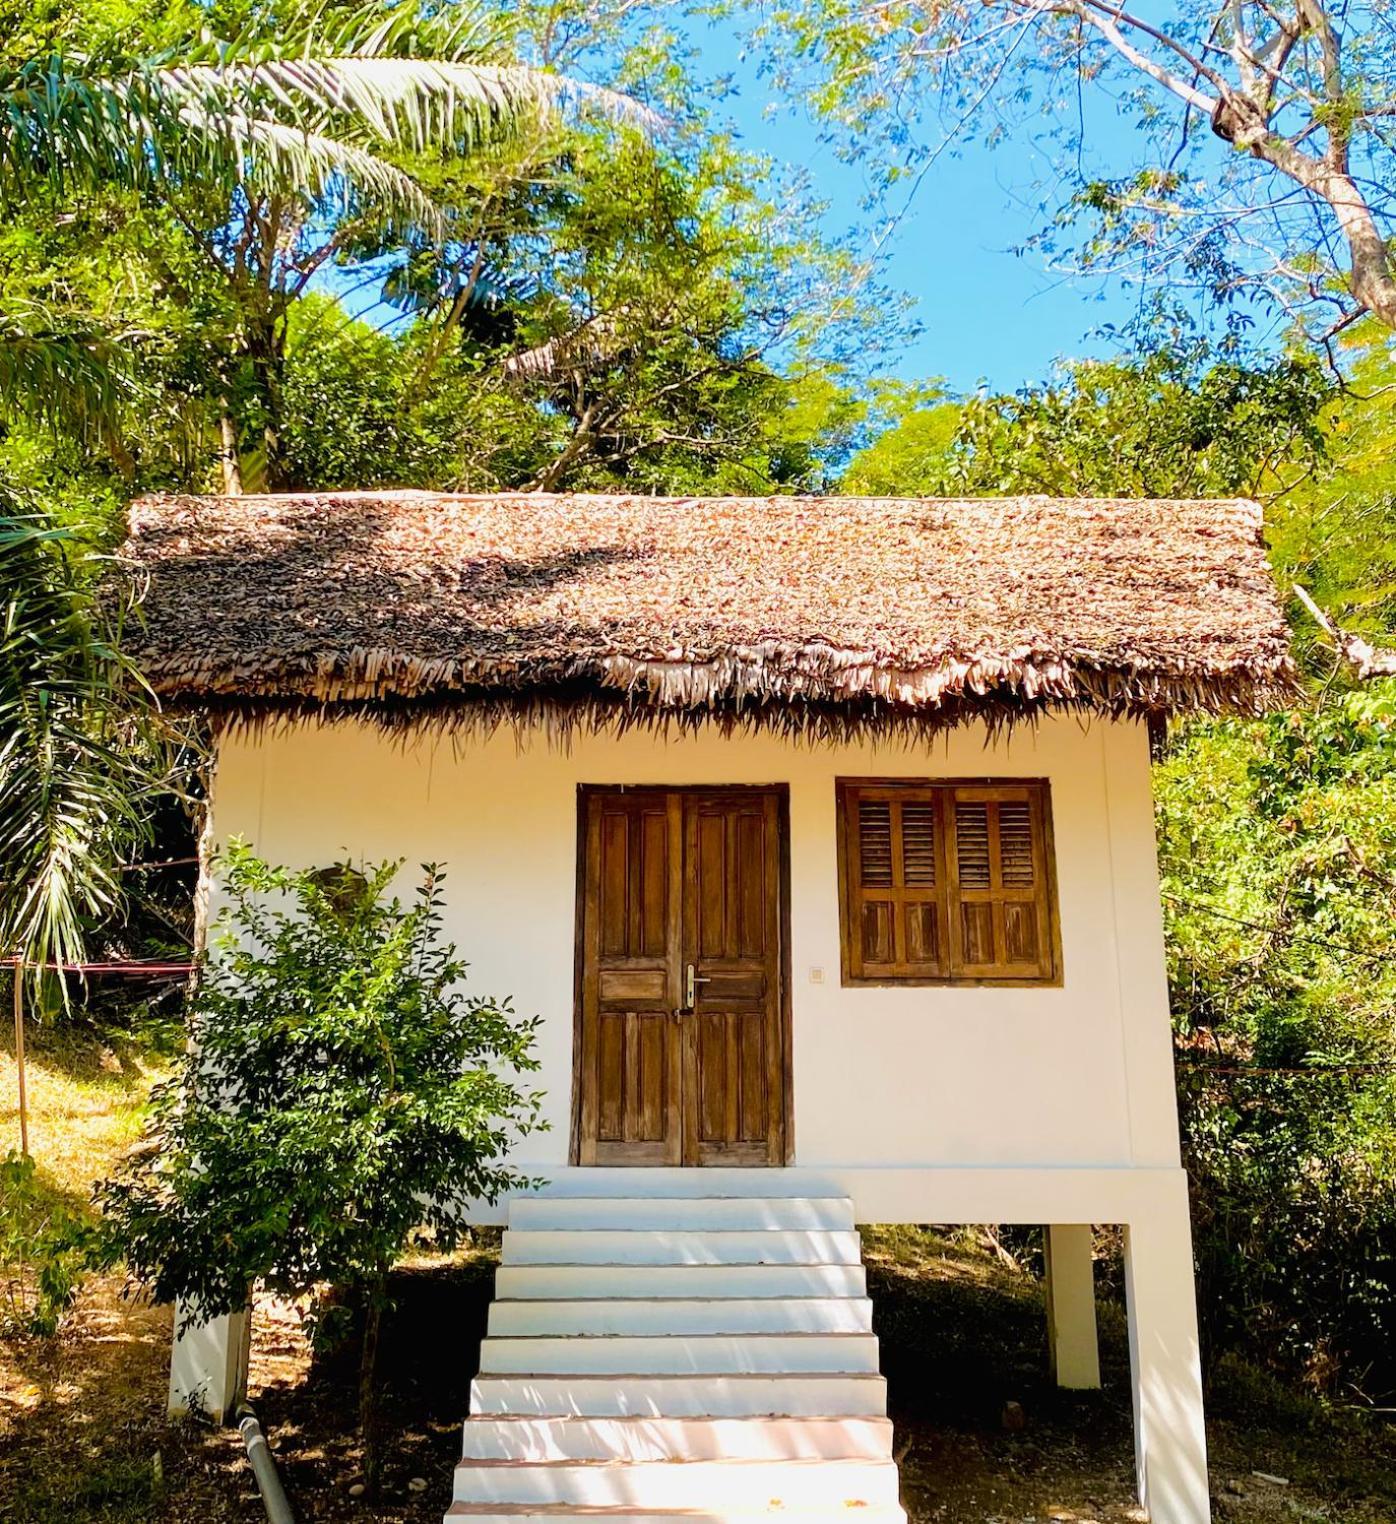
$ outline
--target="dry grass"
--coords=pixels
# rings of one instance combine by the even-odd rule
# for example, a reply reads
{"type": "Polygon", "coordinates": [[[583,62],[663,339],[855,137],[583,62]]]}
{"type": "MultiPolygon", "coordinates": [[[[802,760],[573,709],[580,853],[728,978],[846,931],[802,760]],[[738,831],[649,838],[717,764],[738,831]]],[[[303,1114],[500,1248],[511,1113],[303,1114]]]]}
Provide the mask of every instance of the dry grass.
{"type": "MultiPolygon", "coordinates": [[[[139,1133],[142,1110],[152,1085],[168,1072],[171,1058],[150,1043],[108,1033],[98,1034],[87,1027],[29,1022],[26,1031],[30,1150],[38,1164],[41,1179],[74,1205],[87,1205],[94,1182],[105,1175],[139,1133]]],[[[0,1153],[19,1145],[18,1086],[12,1034],[6,1021],[0,1030],[0,1153]]],[[[5,1014],[10,1007],[6,989],[5,1014]]]]}

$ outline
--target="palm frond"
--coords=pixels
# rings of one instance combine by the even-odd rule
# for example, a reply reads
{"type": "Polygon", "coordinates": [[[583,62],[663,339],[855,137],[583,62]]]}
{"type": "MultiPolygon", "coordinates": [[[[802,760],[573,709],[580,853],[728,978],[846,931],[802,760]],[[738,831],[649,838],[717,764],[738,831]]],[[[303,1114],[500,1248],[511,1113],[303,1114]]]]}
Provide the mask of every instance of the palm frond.
{"type": "Polygon", "coordinates": [[[318,184],[332,139],[357,149],[342,160],[341,171],[369,192],[401,184],[369,144],[420,149],[439,143],[467,152],[489,136],[515,129],[525,121],[575,108],[597,111],[648,130],[658,123],[653,113],[623,95],[532,68],[351,53],[337,56],[242,56],[235,50],[217,47],[209,57],[159,61],[114,74],[89,73],[84,59],[59,55],[33,60],[0,81],[0,199],[15,200],[44,180],[63,186],[108,182],[144,190],[158,182],[249,174],[264,153],[266,166],[298,182],[302,175],[318,184]]]}
{"type": "Polygon", "coordinates": [[[33,303],[10,303],[0,313],[0,405],[45,421],[86,428],[111,418],[122,400],[131,395],[133,386],[126,350],[116,336],[87,320],[74,319],[33,303]]]}
{"type": "Polygon", "coordinates": [[[228,118],[223,125],[254,166],[255,179],[293,185],[314,197],[325,194],[336,181],[343,181],[391,212],[417,223],[434,237],[445,232],[446,220],[442,210],[410,174],[387,160],[354,143],[323,134],[311,133],[265,118],[228,118]]]}
{"type": "Polygon", "coordinates": [[[154,784],[137,739],[152,732],[153,709],[120,653],[80,573],[85,553],[75,535],[9,499],[0,503],[0,585],[6,590],[0,627],[0,954],[20,953],[33,964],[82,960],[85,927],[114,908],[121,890],[113,866],[119,846],[144,838],[148,831],[145,800],[154,784]]]}

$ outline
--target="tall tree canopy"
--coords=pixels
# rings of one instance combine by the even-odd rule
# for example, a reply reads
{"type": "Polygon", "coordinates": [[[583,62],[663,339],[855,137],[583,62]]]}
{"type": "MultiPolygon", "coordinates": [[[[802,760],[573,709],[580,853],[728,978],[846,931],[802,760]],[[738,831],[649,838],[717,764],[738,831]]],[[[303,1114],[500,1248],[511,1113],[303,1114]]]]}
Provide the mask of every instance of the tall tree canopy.
{"type": "Polygon", "coordinates": [[[1141,6],[1106,0],[786,0],[758,11],[758,27],[787,83],[804,80],[825,120],[848,130],[851,152],[884,151],[891,176],[905,179],[959,133],[1028,133],[1040,148],[1058,142],[1052,170],[1071,190],[1060,220],[1042,240],[1052,250],[1083,214],[1088,220],[1074,248],[1082,264],[1229,293],[1253,285],[1326,336],[1365,313],[1396,328],[1396,268],[1390,251],[1396,216],[1396,30],[1387,7],[1314,0],[1225,0],[1141,6]],[[1112,133],[1101,165],[1099,124],[1119,111],[1138,128],[1127,140],[1112,133]],[[1088,91],[1106,115],[1084,110],[1088,91]]]}
{"type": "MultiPolygon", "coordinates": [[[[160,47],[129,26],[82,52],[55,42],[10,61],[0,53],[0,206],[19,212],[44,193],[65,205],[85,193],[128,192],[168,223],[160,247],[179,229],[194,248],[194,267],[223,286],[223,356],[217,365],[224,487],[282,486],[278,416],[287,311],[319,269],[353,237],[445,239],[448,214],[394,153],[457,159],[552,115],[570,98],[648,127],[655,118],[625,96],[493,55],[477,11],[463,6],[427,15],[414,0],[364,7],[247,7],[234,0],[212,18],[201,8],[176,0],[159,14],[160,47]],[[211,20],[229,27],[228,40],[209,35],[211,20]]],[[[100,341],[74,321],[25,322],[36,303],[17,321],[0,319],[0,338],[12,351],[0,374],[14,401],[53,395],[38,382],[65,382],[68,410],[112,402],[100,341]]],[[[164,284],[187,301],[192,294],[175,261],[165,260],[164,284]]],[[[207,310],[199,334],[213,340],[207,310]]]]}

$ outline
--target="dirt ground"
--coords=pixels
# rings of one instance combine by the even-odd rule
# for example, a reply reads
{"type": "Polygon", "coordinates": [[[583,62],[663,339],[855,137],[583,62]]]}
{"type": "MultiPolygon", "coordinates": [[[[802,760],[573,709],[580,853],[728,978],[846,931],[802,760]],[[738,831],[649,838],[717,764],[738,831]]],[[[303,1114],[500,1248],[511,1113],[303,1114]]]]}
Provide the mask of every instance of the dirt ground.
{"type": "MultiPolygon", "coordinates": [[[[1145,1518],[1135,1502],[1123,1331],[1112,1307],[1103,1307],[1106,1387],[1099,1394],[1058,1395],[1043,1376],[1040,1314],[1034,1283],[953,1242],[905,1231],[870,1235],[869,1263],[896,1428],[904,1501],[913,1524],[1024,1524],[1048,1520],[1124,1524],[1145,1518]],[[1004,1425],[1008,1402],[1022,1408],[1022,1427],[1004,1425]]],[[[236,1433],[167,1423],[162,1415],[170,1314],[121,1300],[119,1282],[91,1285],[59,1339],[0,1345],[0,1518],[19,1524],[67,1524],[76,1520],[217,1524],[263,1517],[236,1433]]],[[[358,1473],[352,1352],[313,1361],[293,1311],[263,1302],[255,1323],[252,1392],[298,1520],[436,1522],[444,1512],[491,1286],[490,1255],[414,1266],[398,1275],[395,1312],[386,1333],[383,1378],[390,1449],[381,1496],[373,1500],[350,1497],[358,1473]]],[[[1396,1432],[1336,1420],[1312,1404],[1286,1397],[1257,1377],[1233,1370],[1211,1395],[1211,1438],[1216,1517],[1231,1524],[1332,1521],[1336,1524],[1390,1524],[1396,1517],[1396,1432]]]]}
{"type": "MultiPolygon", "coordinates": [[[[1059,1394],[1047,1378],[1040,1285],[973,1235],[900,1228],[865,1231],[865,1248],[901,1467],[903,1500],[914,1524],[1026,1524],[1052,1520],[1120,1524],[1145,1518],[1135,1502],[1126,1341],[1119,1306],[1101,1301],[1103,1391],[1084,1395],[1059,1394]]],[[[56,1338],[0,1340],[0,1519],[6,1524],[255,1524],[264,1517],[236,1432],[167,1422],[164,1413],[171,1314],[124,1298],[118,1277],[91,1280],[56,1338]]],[[[340,1524],[437,1524],[445,1508],[492,1287],[493,1249],[484,1242],[474,1254],[411,1264],[399,1273],[382,1345],[384,1428],[390,1439],[382,1493],[372,1500],[349,1495],[360,1466],[355,1430],[355,1350],[313,1360],[293,1310],[262,1301],[254,1319],[251,1392],[298,1520],[340,1524]]],[[[1396,1425],[1332,1412],[1251,1370],[1223,1367],[1208,1398],[1215,1517],[1224,1524],[1396,1524],[1396,1425]]],[[[135,1135],[144,1094],[167,1061],[136,1046],[68,1038],[54,1045],[38,1038],[31,1073],[34,1149],[47,1190],[72,1205],[84,1200],[91,1181],[135,1135]]],[[[11,1133],[12,1059],[0,1046],[0,1127],[11,1133]]]]}

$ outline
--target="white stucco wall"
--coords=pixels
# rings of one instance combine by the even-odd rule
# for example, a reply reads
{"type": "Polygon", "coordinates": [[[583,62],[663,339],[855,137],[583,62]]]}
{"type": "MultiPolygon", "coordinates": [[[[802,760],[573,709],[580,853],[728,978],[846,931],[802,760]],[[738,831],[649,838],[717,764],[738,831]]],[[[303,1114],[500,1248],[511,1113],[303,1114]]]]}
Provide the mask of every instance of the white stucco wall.
{"type": "Polygon", "coordinates": [[[976,1168],[1174,1169],[1178,1156],[1146,737],[1141,725],[1061,718],[990,744],[981,729],[956,730],[930,744],[810,746],[769,736],[580,736],[562,750],[538,736],[522,745],[511,731],[483,740],[464,735],[394,739],[357,723],[223,736],[213,791],[212,839],[242,835],[270,859],[299,866],[352,857],[437,861],[448,866],[448,933],[470,962],[474,989],[513,997],[519,1012],[544,1016],[539,1048],[552,1130],[529,1139],[518,1160],[539,1166],[565,1165],[570,1132],[577,784],[786,783],[790,795],[794,1146],[797,1166],[867,1169],[976,1168]],[[839,776],[1047,777],[1052,785],[1065,980],[1061,988],[841,988],[833,779],[839,776]]]}

